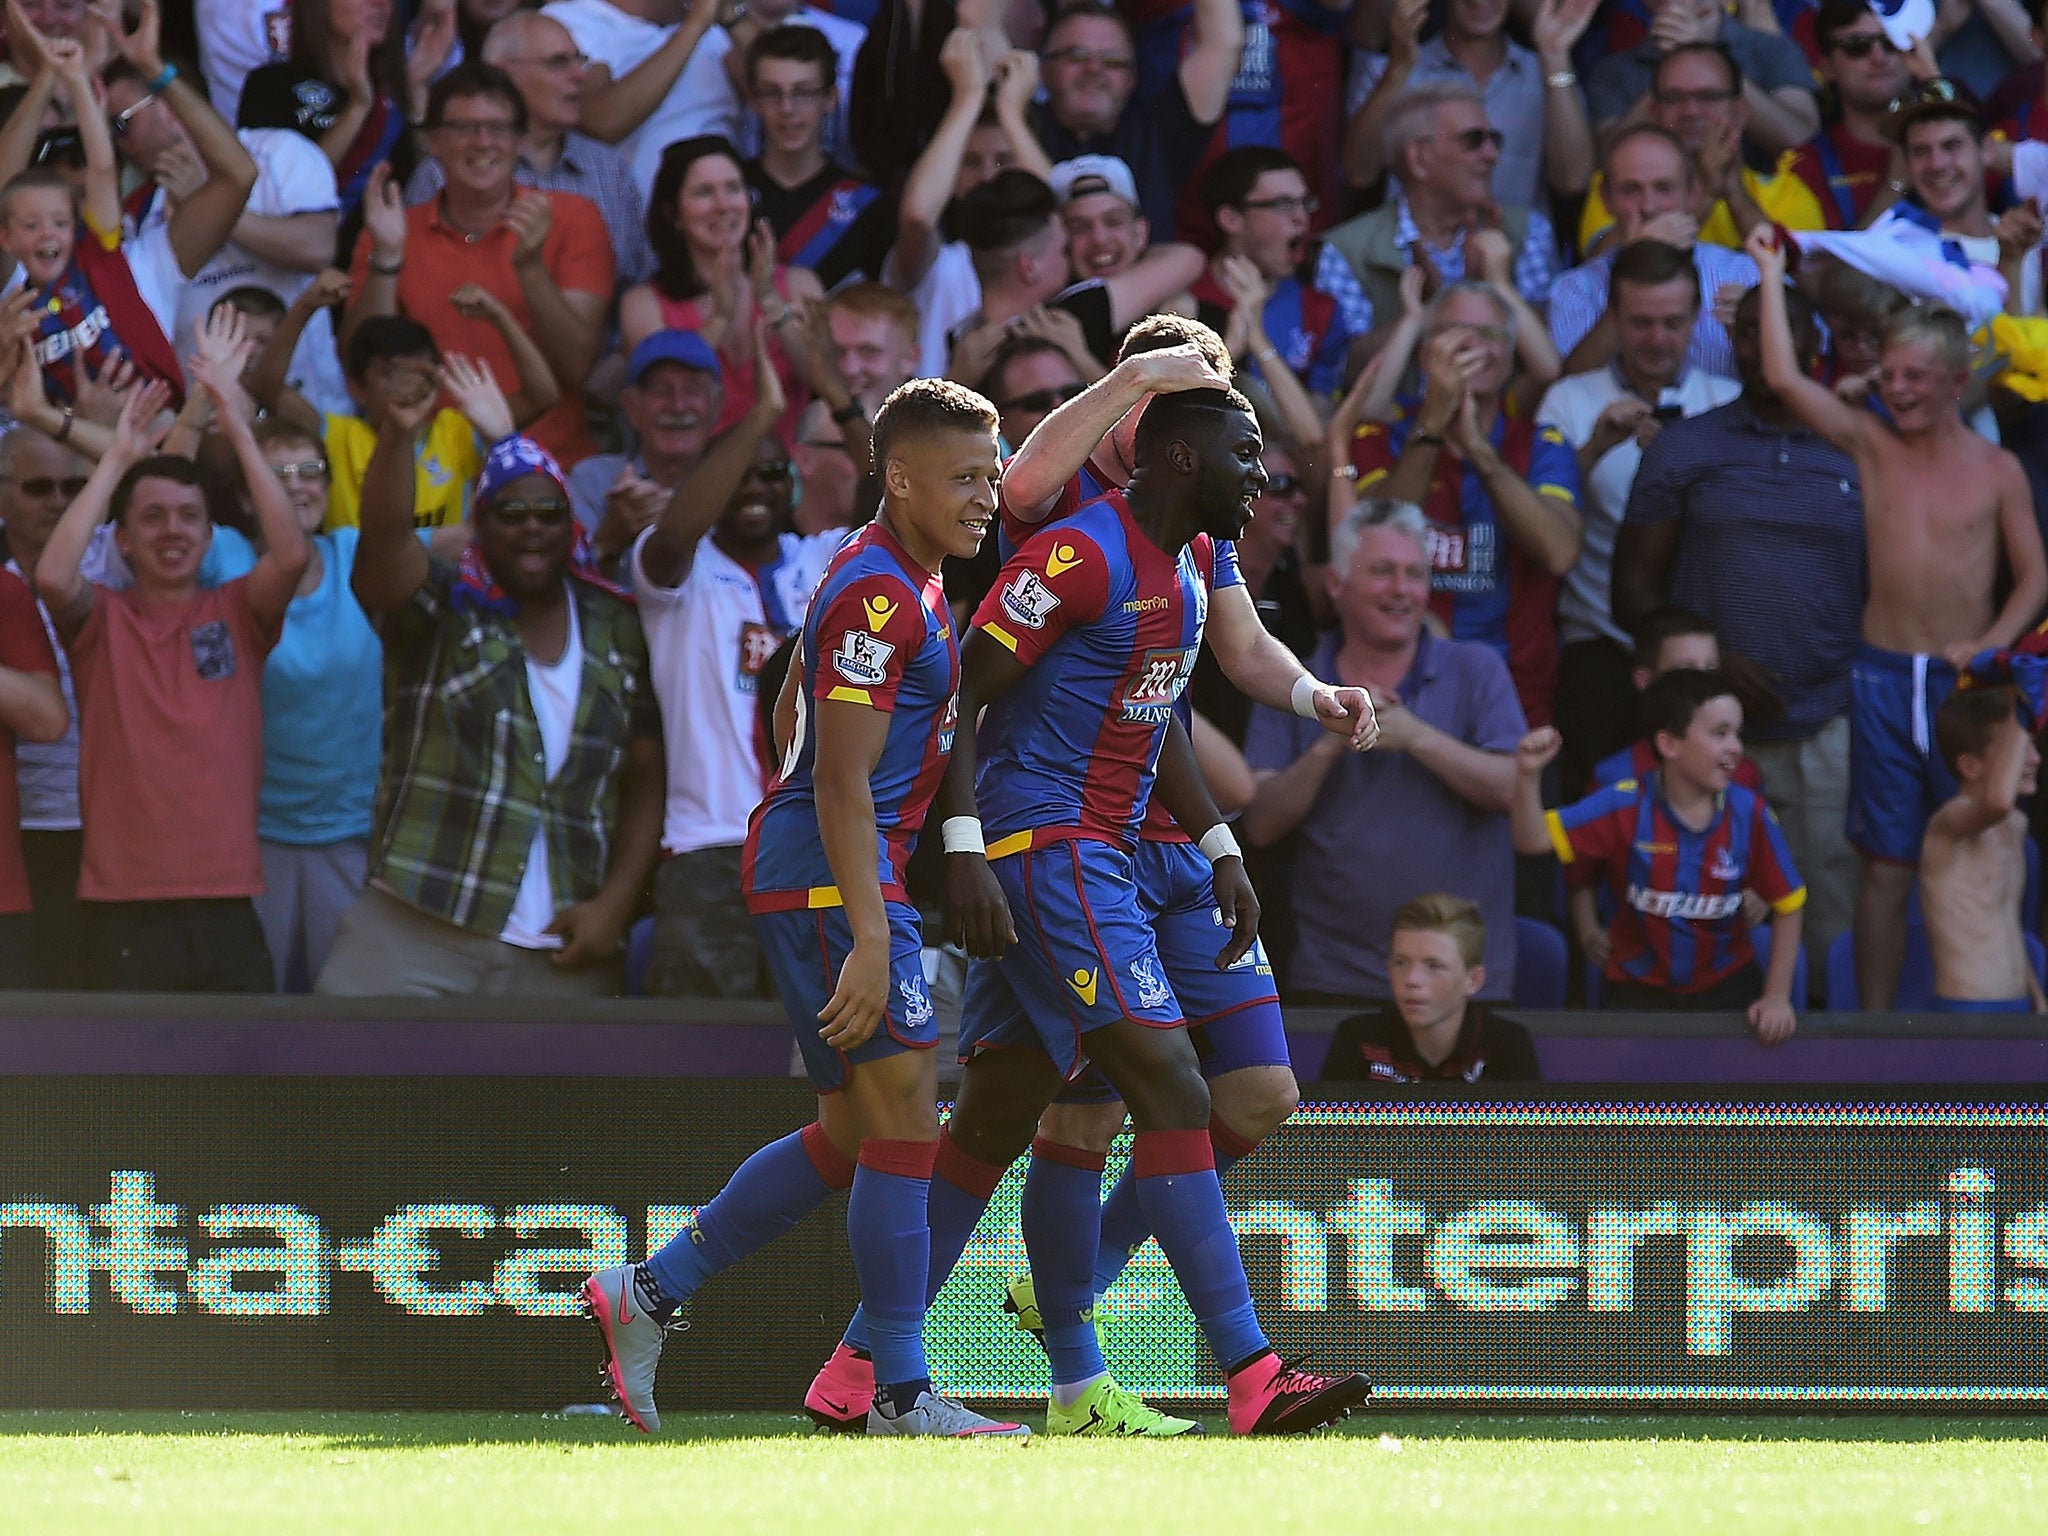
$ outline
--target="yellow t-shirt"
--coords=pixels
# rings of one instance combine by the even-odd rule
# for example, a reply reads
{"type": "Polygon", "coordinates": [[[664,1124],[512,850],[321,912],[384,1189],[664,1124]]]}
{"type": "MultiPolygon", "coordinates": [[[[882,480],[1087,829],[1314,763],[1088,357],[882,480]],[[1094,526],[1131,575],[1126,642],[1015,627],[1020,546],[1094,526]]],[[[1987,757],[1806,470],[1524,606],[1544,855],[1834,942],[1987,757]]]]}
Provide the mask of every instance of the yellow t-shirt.
{"type": "MultiPolygon", "coordinates": [[[[415,455],[414,526],[425,529],[456,525],[467,519],[474,481],[484,463],[473,426],[460,412],[445,407],[437,413],[415,455]]],[[[327,414],[323,422],[323,443],[330,467],[330,495],[325,530],[359,526],[361,493],[367,466],[376,444],[376,430],[359,418],[327,414]]]]}
{"type": "MultiPolygon", "coordinates": [[[[1797,174],[1781,173],[1766,178],[1747,168],[1742,171],[1745,190],[1766,217],[1787,230],[1820,230],[1826,227],[1825,215],[1811,189],[1797,174]]],[[[1584,205],[1578,233],[1578,248],[1582,256],[1595,238],[1615,222],[1602,197],[1604,174],[1596,171],[1584,205]]],[[[1725,201],[1717,199],[1700,226],[1701,241],[1740,250],[1744,242],[1725,201]]]]}

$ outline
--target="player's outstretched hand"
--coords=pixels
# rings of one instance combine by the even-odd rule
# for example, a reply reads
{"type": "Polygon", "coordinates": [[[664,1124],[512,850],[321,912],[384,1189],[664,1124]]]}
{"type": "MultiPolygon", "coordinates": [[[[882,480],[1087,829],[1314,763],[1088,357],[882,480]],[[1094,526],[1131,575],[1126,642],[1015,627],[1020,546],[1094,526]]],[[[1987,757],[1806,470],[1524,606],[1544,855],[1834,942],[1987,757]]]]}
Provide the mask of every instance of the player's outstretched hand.
{"type": "Polygon", "coordinates": [[[1377,742],[1380,732],[1376,713],[1369,693],[1364,688],[1322,685],[1317,687],[1312,697],[1318,719],[1326,730],[1348,738],[1352,751],[1367,751],[1377,742]]]}
{"type": "Polygon", "coordinates": [[[1791,1038],[1796,1028],[1796,1014],[1788,999],[1765,996],[1749,1006],[1748,1021],[1760,1044],[1767,1047],[1778,1045],[1791,1038]]]}
{"type": "Polygon", "coordinates": [[[946,855],[947,898],[953,917],[956,942],[973,958],[996,959],[1017,939],[1004,892],[982,854],[965,852],[946,855]]]}
{"type": "Polygon", "coordinates": [[[1212,878],[1218,911],[1224,924],[1231,932],[1231,939],[1216,957],[1218,970],[1227,970],[1250,952],[1257,939],[1261,907],[1241,857],[1232,856],[1218,860],[1212,867],[1212,878]]]}
{"type": "Polygon", "coordinates": [[[889,944],[886,937],[878,942],[864,943],[857,940],[842,967],[834,993],[818,1016],[824,1023],[818,1034],[826,1044],[840,1051],[855,1049],[872,1037],[886,1014],[890,976],[889,944]]]}
{"type": "Polygon", "coordinates": [[[1516,755],[1517,772],[1526,777],[1536,777],[1557,757],[1562,745],[1562,738],[1554,727],[1545,726],[1529,732],[1518,745],[1516,755]]]}

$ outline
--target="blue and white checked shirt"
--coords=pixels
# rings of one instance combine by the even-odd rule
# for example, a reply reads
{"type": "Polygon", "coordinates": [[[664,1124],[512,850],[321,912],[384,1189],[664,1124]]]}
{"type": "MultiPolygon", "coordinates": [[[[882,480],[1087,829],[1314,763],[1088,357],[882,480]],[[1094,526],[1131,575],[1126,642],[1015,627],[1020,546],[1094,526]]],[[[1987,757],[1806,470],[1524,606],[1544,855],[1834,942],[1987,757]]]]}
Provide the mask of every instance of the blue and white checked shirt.
{"type": "MultiPolygon", "coordinates": [[[[1737,377],[1735,359],[1729,334],[1713,312],[1716,292],[1722,284],[1735,283],[1746,289],[1759,283],[1759,271],[1747,254],[1700,241],[1691,251],[1700,280],[1702,301],[1687,359],[1690,367],[1729,378],[1737,377]]],[[[1552,340],[1561,358],[1569,355],[1599,321],[1607,307],[1613,253],[1609,252],[1558,275],[1552,287],[1549,321],[1552,340]]]]}

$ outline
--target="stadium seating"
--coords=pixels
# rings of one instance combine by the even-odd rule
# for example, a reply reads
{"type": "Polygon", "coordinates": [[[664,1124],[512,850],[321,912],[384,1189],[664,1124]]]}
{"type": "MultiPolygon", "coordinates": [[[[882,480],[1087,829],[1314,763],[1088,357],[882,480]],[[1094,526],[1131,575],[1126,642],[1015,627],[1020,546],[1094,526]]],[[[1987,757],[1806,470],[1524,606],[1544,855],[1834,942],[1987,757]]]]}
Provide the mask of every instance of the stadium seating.
{"type": "Polygon", "coordinates": [[[1569,956],[1564,934],[1555,927],[1538,919],[1518,916],[1516,920],[1517,957],[1512,1002],[1519,1007],[1546,1009],[1563,1009],[1567,1002],[1569,956]]]}
{"type": "MultiPolygon", "coordinates": [[[[1927,1010],[1932,1003],[1934,978],[1930,948],[1924,926],[1914,921],[1909,927],[1894,1011],[1907,1012],[1927,1010]]],[[[1829,1012],[1849,1012],[1861,1010],[1860,990],[1855,971],[1853,934],[1838,935],[1828,950],[1826,970],[1826,996],[1829,1012]]],[[[2036,979],[2048,978],[2048,949],[2033,932],[2022,933],[2036,979]]]]}
{"type": "Polygon", "coordinates": [[[627,997],[645,996],[645,980],[651,963],[655,921],[652,916],[644,916],[633,924],[627,937],[622,994],[627,997]]]}

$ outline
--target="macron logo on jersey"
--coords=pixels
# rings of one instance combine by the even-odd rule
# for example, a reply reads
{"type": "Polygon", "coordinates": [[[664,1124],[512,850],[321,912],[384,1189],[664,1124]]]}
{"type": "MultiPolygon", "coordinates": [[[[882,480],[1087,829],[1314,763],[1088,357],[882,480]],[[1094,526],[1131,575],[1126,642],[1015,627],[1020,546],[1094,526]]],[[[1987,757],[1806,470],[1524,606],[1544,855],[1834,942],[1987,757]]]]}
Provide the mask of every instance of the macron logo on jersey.
{"type": "Polygon", "coordinates": [[[886,681],[886,667],[896,648],[893,644],[855,630],[848,630],[843,636],[839,646],[832,656],[833,669],[849,683],[864,688],[881,686],[886,681]]]}
{"type": "MultiPolygon", "coordinates": [[[[1059,605],[1059,599],[1033,571],[1023,571],[1002,591],[1001,603],[1004,613],[1019,625],[1032,630],[1042,630],[1051,611],[1059,605]]],[[[1054,564],[1059,553],[1056,549],[1047,566],[1054,564]]]]}
{"type": "Polygon", "coordinates": [[[1081,558],[1073,545],[1061,543],[1056,545],[1049,551],[1046,563],[1046,576],[1056,577],[1080,563],[1081,558]]]}
{"type": "Polygon", "coordinates": [[[1069,984],[1085,1005],[1092,1008],[1095,1004],[1098,990],[1098,972],[1092,969],[1081,969],[1077,968],[1069,978],[1069,984]]]}

